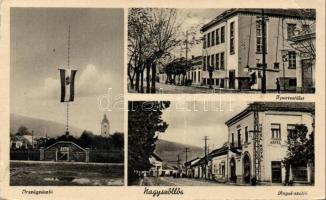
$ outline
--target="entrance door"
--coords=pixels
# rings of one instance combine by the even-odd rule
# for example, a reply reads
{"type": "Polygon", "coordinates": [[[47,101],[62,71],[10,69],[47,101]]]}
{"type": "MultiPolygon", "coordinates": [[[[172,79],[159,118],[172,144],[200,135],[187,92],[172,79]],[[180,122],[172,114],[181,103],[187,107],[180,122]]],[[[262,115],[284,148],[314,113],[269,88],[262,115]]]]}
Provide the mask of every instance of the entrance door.
{"type": "Polygon", "coordinates": [[[251,169],[250,163],[250,159],[248,155],[246,154],[243,159],[243,163],[244,169],[243,171],[244,175],[244,182],[246,183],[250,183],[251,175],[251,173],[250,169],[251,169]]]}
{"type": "Polygon", "coordinates": [[[229,88],[234,89],[235,87],[235,70],[230,70],[229,73],[229,88]]]}
{"type": "Polygon", "coordinates": [[[236,164],[234,158],[231,158],[230,163],[230,179],[232,182],[236,182],[236,164]]]}
{"type": "Polygon", "coordinates": [[[313,88],[312,69],[312,63],[310,59],[305,59],[307,60],[302,60],[302,84],[303,92],[311,92],[311,91],[313,88]]]}
{"type": "Polygon", "coordinates": [[[281,162],[279,161],[273,161],[271,162],[272,172],[272,180],[273,184],[274,182],[276,183],[280,183],[282,182],[281,169],[281,162]]]}
{"type": "Polygon", "coordinates": [[[57,152],[57,161],[68,161],[69,159],[69,147],[60,147],[58,151],[57,152]]]}

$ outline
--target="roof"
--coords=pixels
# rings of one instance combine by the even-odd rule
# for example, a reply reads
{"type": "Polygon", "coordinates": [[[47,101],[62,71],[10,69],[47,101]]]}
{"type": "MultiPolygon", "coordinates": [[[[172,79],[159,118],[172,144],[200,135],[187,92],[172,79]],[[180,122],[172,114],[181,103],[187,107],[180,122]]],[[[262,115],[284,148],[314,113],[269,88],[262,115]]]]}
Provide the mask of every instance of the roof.
{"type": "Polygon", "coordinates": [[[164,165],[163,163],[163,167],[162,165],[163,170],[174,170],[178,169],[178,167],[171,165],[165,163],[164,165]]]}
{"type": "Polygon", "coordinates": [[[240,119],[244,116],[251,112],[255,111],[262,112],[267,111],[271,111],[300,112],[308,112],[313,113],[315,110],[315,105],[314,103],[306,102],[256,102],[249,104],[248,107],[224,123],[228,126],[229,126],[240,119]]]}
{"type": "Polygon", "coordinates": [[[158,161],[162,161],[161,162],[163,161],[157,154],[153,153],[152,156],[153,157],[158,161]]]}
{"type": "Polygon", "coordinates": [[[108,119],[107,118],[107,117],[105,113],[102,121],[102,123],[109,123],[108,119]]]}
{"type": "Polygon", "coordinates": [[[200,160],[191,166],[197,166],[202,164],[206,164],[209,159],[207,155],[207,159],[204,157],[200,158],[200,160]]]}
{"type": "Polygon", "coordinates": [[[44,151],[45,151],[58,144],[70,144],[75,146],[81,150],[84,151],[85,151],[87,150],[83,148],[75,143],[71,141],[59,141],[45,148],[44,151]]]}
{"type": "Polygon", "coordinates": [[[211,157],[215,157],[227,154],[228,152],[228,146],[224,146],[222,147],[214,150],[208,155],[211,157]]]}
{"type": "Polygon", "coordinates": [[[194,159],[188,161],[183,164],[188,165],[189,165],[194,161],[201,158],[197,157],[196,158],[192,158],[194,159]]]}
{"type": "MultiPolygon", "coordinates": [[[[291,18],[300,19],[304,19],[315,20],[316,18],[316,13],[315,9],[264,9],[264,14],[265,16],[274,17],[291,18]]],[[[239,9],[230,9],[225,11],[221,14],[216,17],[208,23],[201,27],[200,31],[204,31],[208,29],[212,26],[239,14],[252,15],[261,15],[262,9],[258,9],[248,8],[245,9],[243,8],[239,9]]]]}

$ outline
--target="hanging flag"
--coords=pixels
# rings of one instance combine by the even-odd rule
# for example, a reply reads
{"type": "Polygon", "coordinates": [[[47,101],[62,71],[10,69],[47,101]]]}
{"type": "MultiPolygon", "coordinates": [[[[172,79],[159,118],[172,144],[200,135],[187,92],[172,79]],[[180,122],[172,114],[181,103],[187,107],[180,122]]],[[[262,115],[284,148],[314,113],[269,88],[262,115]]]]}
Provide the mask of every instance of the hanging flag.
{"type": "Polygon", "coordinates": [[[61,88],[61,97],[60,101],[63,102],[67,102],[74,101],[74,81],[77,70],[71,69],[58,69],[60,70],[61,88]]]}

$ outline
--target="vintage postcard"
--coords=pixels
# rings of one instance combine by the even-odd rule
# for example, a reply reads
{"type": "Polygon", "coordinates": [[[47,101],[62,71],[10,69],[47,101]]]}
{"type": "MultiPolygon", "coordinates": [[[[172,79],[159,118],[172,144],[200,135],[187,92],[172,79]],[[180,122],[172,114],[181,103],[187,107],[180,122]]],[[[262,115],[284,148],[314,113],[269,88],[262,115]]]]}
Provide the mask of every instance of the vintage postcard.
{"type": "Polygon", "coordinates": [[[0,199],[185,199],[325,199],[325,2],[304,0],[244,1],[239,0],[167,1],[156,0],[132,1],[94,1],[70,0],[53,2],[36,0],[28,2],[2,0],[0,5],[0,114],[2,139],[0,143],[0,199]]]}

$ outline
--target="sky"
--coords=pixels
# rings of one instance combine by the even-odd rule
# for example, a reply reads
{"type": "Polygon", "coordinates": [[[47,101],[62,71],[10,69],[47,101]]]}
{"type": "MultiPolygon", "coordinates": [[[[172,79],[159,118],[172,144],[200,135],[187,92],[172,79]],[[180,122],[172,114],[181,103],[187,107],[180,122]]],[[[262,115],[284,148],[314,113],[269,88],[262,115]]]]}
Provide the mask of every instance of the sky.
{"type": "Polygon", "coordinates": [[[204,136],[208,136],[207,146],[209,145],[210,150],[221,147],[227,140],[228,131],[225,122],[246,108],[249,102],[237,101],[230,99],[223,101],[177,101],[171,102],[170,107],[163,111],[162,119],[169,125],[165,132],[159,134],[159,139],[171,141],[195,146],[204,148],[204,136]]]}
{"type": "MultiPolygon", "coordinates": [[[[227,9],[178,9],[178,20],[181,25],[180,30],[185,33],[186,31],[196,27],[198,31],[197,30],[196,38],[201,38],[202,36],[200,32],[200,28],[205,24],[209,22],[217,16],[219,15],[227,9]]],[[[197,56],[201,55],[202,45],[202,43],[201,43],[191,47],[189,53],[189,57],[190,59],[191,55],[197,56]]],[[[176,57],[184,56],[185,58],[185,53],[184,51],[180,51],[180,48],[174,50],[174,53],[176,57]]]]}
{"type": "Polygon", "coordinates": [[[123,9],[71,8],[11,8],[11,36],[10,97],[11,113],[19,114],[25,116],[64,123],[66,119],[66,105],[60,102],[60,95],[59,68],[67,66],[68,28],[69,24],[71,28],[70,66],[78,70],[75,79],[75,101],[69,104],[70,124],[79,128],[92,131],[96,134],[100,134],[100,123],[105,112],[111,123],[111,132],[119,131],[123,133],[123,103],[122,99],[123,89],[123,54],[124,43],[123,24],[124,20],[123,9]]]}

